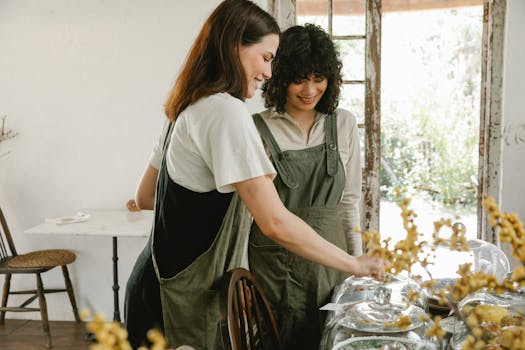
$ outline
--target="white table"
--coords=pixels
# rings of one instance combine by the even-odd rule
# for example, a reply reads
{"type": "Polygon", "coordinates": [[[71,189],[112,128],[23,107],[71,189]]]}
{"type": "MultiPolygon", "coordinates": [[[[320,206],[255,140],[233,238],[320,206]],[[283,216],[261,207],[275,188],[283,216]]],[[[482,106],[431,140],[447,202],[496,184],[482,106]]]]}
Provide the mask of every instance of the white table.
{"type": "Polygon", "coordinates": [[[113,243],[113,281],[114,303],[114,321],[120,322],[119,299],[118,268],[118,237],[145,237],[149,236],[153,221],[153,211],[144,210],[144,211],[131,212],[126,209],[110,209],[106,210],[98,209],[85,209],[81,211],[90,214],[90,218],[86,221],[82,222],[66,224],[58,224],[50,222],[46,222],[31,228],[25,231],[26,234],[48,234],[73,235],[111,236],[113,243]]]}

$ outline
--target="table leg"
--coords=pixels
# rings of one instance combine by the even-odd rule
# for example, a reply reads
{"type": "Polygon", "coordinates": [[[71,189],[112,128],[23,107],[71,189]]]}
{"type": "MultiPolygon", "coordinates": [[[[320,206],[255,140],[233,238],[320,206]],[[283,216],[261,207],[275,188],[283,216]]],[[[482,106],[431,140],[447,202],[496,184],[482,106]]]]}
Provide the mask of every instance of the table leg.
{"type": "MultiPolygon", "coordinates": [[[[113,235],[112,240],[112,244],[113,252],[112,256],[113,264],[113,287],[112,287],[114,294],[114,312],[113,321],[120,322],[119,299],[119,290],[120,288],[118,282],[118,246],[117,237],[113,235]]],[[[86,341],[95,342],[96,340],[95,334],[88,332],[85,336],[86,341]]]]}
{"type": "Polygon", "coordinates": [[[114,303],[114,313],[113,320],[119,322],[121,321],[120,317],[119,304],[119,295],[118,272],[118,247],[117,236],[112,237],[113,243],[112,241],[113,249],[113,258],[112,256],[113,264],[113,281],[114,303]]]}

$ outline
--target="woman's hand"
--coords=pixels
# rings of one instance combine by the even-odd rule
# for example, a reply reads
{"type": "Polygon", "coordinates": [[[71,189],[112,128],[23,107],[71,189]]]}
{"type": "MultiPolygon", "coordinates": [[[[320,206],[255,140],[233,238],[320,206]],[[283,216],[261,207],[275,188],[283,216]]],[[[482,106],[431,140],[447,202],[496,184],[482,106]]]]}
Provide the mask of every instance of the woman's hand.
{"type": "Polygon", "coordinates": [[[366,276],[371,276],[378,280],[383,280],[384,276],[384,271],[385,269],[384,262],[381,258],[372,257],[367,254],[360,255],[356,259],[359,266],[358,273],[354,274],[359,277],[366,276]]]}
{"type": "Polygon", "coordinates": [[[134,199],[131,199],[127,201],[126,205],[128,210],[132,212],[139,211],[141,211],[140,210],[137,205],[134,199]]]}

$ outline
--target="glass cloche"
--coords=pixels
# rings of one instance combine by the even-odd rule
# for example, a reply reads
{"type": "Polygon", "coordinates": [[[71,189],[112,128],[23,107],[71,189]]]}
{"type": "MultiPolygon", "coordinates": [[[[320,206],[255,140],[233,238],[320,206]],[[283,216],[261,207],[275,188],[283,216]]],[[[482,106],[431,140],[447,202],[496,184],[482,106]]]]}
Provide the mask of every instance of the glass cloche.
{"type": "Polygon", "coordinates": [[[344,304],[375,300],[375,291],[380,287],[387,287],[391,292],[390,301],[394,303],[405,303],[412,299],[415,305],[425,310],[427,309],[427,297],[424,289],[420,287],[418,283],[407,277],[399,275],[386,274],[384,281],[379,281],[370,277],[358,277],[352,276],[348,278],[342,283],[334,288],[332,296],[331,302],[335,304],[344,304]],[[410,293],[415,293],[416,298],[410,298],[410,293]]]}
{"type": "Polygon", "coordinates": [[[412,272],[416,275],[420,275],[423,281],[431,279],[435,282],[433,289],[427,290],[429,306],[431,310],[442,309],[447,308],[438,303],[439,298],[436,294],[436,291],[453,284],[455,279],[460,277],[457,272],[460,265],[470,262],[472,271],[482,271],[487,274],[494,274],[501,282],[510,270],[510,265],[507,257],[503,251],[495,245],[485,241],[477,239],[472,239],[467,241],[469,247],[469,251],[459,251],[452,249],[448,243],[439,244],[430,258],[431,264],[427,266],[425,270],[419,266],[415,266],[412,272]]]}
{"type": "Polygon", "coordinates": [[[499,294],[482,291],[468,295],[458,303],[458,308],[460,315],[456,315],[454,326],[454,331],[451,342],[451,348],[460,350],[467,337],[471,332],[465,322],[471,323],[473,321],[468,318],[476,318],[476,323],[479,324],[480,336],[486,343],[491,343],[483,349],[496,349],[500,350],[515,349],[521,349],[525,348],[525,343],[518,345],[514,337],[521,338],[525,337],[525,292],[521,290],[516,292],[506,292],[499,294]]]}
{"type": "Polygon", "coordinates": [[[390,300],[392,290],[384,286],[378,286],[374,291],[374,301],[362,301],[351,304],[346,304],[341,311],[334,316],[326,325],[324,330],[320,348],[324,350],[364,350],[438,350],[441,344],[437,339],[428,337],[425,332],[434,324],[423,309],[417,306],[402,302],[398,303],[390,300]]]}

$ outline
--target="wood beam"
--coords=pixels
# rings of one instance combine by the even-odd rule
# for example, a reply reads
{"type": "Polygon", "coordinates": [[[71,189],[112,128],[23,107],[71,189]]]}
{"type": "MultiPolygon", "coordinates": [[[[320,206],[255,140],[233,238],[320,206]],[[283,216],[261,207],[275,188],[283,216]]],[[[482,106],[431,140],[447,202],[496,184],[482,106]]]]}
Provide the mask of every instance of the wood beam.
{"type": "MultiPolygon", "coordinates": [[[[417,11],[423,10],[440,9],[473,6],[483,6],[483,0],[382,0],[382,12],[390,12],[417,11]]],[[[334,15],[349,15],[364,14],[366,2],[366,0],[333,0],[333,7],[334,15]]],[[[318,15],[327,15],[327,0],[297,0],[296,4],[298,16],[318,15]]]]}

